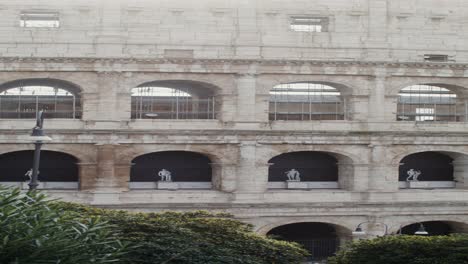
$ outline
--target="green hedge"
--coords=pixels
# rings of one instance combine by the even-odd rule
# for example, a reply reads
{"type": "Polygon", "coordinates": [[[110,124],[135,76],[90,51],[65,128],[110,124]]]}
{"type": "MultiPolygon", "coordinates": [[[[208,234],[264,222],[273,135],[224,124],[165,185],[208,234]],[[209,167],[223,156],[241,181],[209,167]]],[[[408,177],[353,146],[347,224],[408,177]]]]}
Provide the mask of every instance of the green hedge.
{"type": "Polygon", "coordinates": [[[353,242],[337,253],[335,257],[329,259],[329,264],[461,264],[468,263],[468,236],[464,235],[440,236],[427,236],[429,237],[400,235],[398,236],[387,236],[369,240],[361,240],[353,242]]]}
{"type": "Polygon", "coordinates": [[[81,217],[78,213],[51,208],[51,202],[47,200],[46,196],[36,192],[23,193],[19,190],[0,187],[0,264],[20,264],[53,263],[68,264],[87,263],[116,263],[127,252],[125,247],[114,234],[112,226],[96,216],[81,217]]]}
{"type": "Polygon", "coordinates": [[[136,246],[128,256],[123,263],[175,263],[205,264],[209,263],[244,264],[288,264],[301,263],[308,253],[297,244],[269,239],[252,232],[252,226],[233,219],[228,214],[212,214],[202,211],[184,213],[170,212],[157,214],[153,213],[131,213],[124,211],[98,209],[85,206],[61,202],[57,203],[56,207],[69,211],[75,211],[86,217],[99,216],[117,227],[120,234],[120,240],[127,241],[136,246]]]}

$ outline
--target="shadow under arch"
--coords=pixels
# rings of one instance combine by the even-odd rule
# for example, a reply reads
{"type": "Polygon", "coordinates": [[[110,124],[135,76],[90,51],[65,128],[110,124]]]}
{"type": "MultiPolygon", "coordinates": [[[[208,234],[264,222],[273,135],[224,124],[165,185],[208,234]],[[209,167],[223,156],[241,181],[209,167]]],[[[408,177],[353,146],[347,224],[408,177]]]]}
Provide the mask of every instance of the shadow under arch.
{"type": "Polygon", "coordinates": [[[177,182],[212,182],[212,162],[209,157],[201,153],[189,151],[160,151],[158,152],[153,152],[137,156],[132,161],[132,167],[130,173],[130,182],[154,182],[161,179],[158,175],[159,172],[164,169],[170,172],[172,177],[172,181],[177,182]]]}
{"type": "MultiPolygon", "coordinates": [[[[44,182],[79,182],[79,174],[78,159],[74,156],[67,153],[47,150],[41,150],[41,158],[39,170],[38,180],[44,182]]],[[[0,155],[0,182],[23,182],[30,179],[24,174],[31,168],[34,154],[34,150],[24,150],[20,151],[16,151],[4,153],[0,155]]]]}
{"type": "MultiPolygon", "coordinates": [[[[305,150],[297,150],[299,151],[284,152],[273,157],[268,161],[269,167],[268,182],[284,182],[290,180],[287,173],[293,170],[298,171],[299,177],[301,182],[309,182],[309,188],[339,188],[348,189],[352,188],[352,180],[354,176],[353,167],[353,159],[345,155],[327,151],[305,150]],[[316,185],[311,182],[318,182],[316,185]]],[[[270,183],[269,184],[272,188],[274,184],[270,183]]]]}
{"type": "Polygon", "coordinates": [[[447,235],[458,233],[468,233],[468,224],[462,222],[450,220],[426,220],[424,221],[408,223],[401,226],[399,230],[395,233],[400,234],[411,235],[415,235],[416,231],[420,230],[422,223],[422,226],[427,233],[428,236],[447,235]]]}
{"type": "Polygon", "coordinates": [[[427,182],[428,186],[418,188],[452,188],[459,187],[463,188],[468,183],[466,178],[468,173],[468,155],[464,153],[437,149],[406,153],[398,156],[402,159],[399,160],[399,176],[400,188],[408,188],[407,184],[415,184],[414,181],[423,182],[427,182]],[[412,174],[418,174],[414,177],[411,177],[412,174]],[[406,183],[405,181],[410,181],[406,183]]]}
{"type": "Polygon", "coordinates": [[[298,243],[304,247],[310,254],[309,260],[320,261],[334,255],[341,245],[342,245],[351,238],[351,231],[348,229],[339,225],[323,222],[314,222],[309,221],[305,222],[296,222],[277,226],[269,230],[267,234],[270,238],[298,243]]]}

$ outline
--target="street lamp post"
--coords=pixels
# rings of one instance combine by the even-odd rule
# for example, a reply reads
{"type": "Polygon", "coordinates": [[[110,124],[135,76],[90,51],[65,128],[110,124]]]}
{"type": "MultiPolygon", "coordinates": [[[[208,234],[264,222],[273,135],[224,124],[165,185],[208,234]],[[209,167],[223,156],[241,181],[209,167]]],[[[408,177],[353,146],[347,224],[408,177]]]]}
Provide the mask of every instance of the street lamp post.
{"type": "MultiPolygon", "coordinates": [[[[364,232],[361,226],[366,223],[370,223],[372,222],[371,221],[364,221],[366,222],[359,223],[355,230],[355,231],[352,232],[353,235],[358,236],[366,235],[366,234],[365,230],[364,232]]],[[[384,223],[380,222],[373,222],[371,223],[373,223],[382,224],[384,227],[384,235],[385,237],[388,233],[388,225],[384,223]]]]}
{"type": "Polygon", "coordinates": [[[32,172],[30,181],[28,185],[30,191],[37,189],[38,183],[38,176],[40,161],[40,152],[43,142],[49,141],[53,140],[44,134],[43,127],[44,116],[43,115],[43,111],[39,111],[36,116],[36,126],[33,128],[32,133],[30,138],[34,141],[35,148],[34,153],[32,172]]]}

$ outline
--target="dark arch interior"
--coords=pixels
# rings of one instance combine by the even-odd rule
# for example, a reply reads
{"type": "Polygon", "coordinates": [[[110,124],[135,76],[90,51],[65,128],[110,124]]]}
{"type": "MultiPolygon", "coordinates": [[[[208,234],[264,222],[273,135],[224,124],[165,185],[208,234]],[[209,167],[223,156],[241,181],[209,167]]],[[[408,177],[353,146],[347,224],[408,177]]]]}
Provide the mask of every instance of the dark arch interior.
{"type": "Polygon", "coordinates": [[[287,179],[286,172],[292,169],[299,170],[301,181],[338,181],[338,168],[337,164],[338,162],[336,158],[326,153],[322,152],[303,151],[301,152],[294,152],[281,154],[269,160],[269,163],[272,163],[269,168],[269,173],[268,180],[274,182],[286,181],[287,179]]]}
{"type": "Polygon", "coordinates": [[[276,239],[295,242],[300,244],[311,253],[310,260],[322,260],[334,255],[339,245],[339,239],[334,226],[326,223],[296,223],[294,224],[290,224],[277,227],[271,230],[267,235],[276,239]]]}
{"type": "MultiPolygon", "coordinates": [[[[39,181],[50,182],[77,182],[79,178],[77,160],[75,157],[64,153],[44,150],[41,151],[39,173],[38,177],[39,181]]],[[[34,150],[27,150],[25,151],[20,151],[7,153],[0,156],[0,181],[5,182],[9,181],[14,182],[25,181],[30,179],[24,174],[32,167],[34,150]]]]}
{"type": "MultiPolygon", "coordinates": [[[[421,222],[428,233],[428,236],[444,235],[448,235],[453,232],[451,226],[447,223],[439,221],[429,221],[425,222],[421,222]]],[[[420,223],[416,223],[405,226],[401,230],[401,234],[410,235],[414,235],[416,231],[420,228],[420,223]]]]}
{"type": "Polygon", "coordinates": [[[172,181],[179,182],[211,182],[212,173],[211,162],[209,158],[201,154],[192,152],[180,151],[166,151],[162,152],[156,152],[143,155],[132,160],[133,165],[131,169],[130,181],[140,182],[149,181],[157,181],[161,179],[157,175],[160,170],[165,169],[171,172],[172,181]]]}
{"type": "Polygon", "coordinates": [[[407,156],[401,160],[401,164],[399,168],[399,181],[406,181],[408,176],[407,172],[412,169],[422,172],[418,178],[421,181],[454,181],[453,170],[453,165],[452,163],[453,159],[449,156],[441,153],[435,152],[422,152],[413,154],[407,156]]]}

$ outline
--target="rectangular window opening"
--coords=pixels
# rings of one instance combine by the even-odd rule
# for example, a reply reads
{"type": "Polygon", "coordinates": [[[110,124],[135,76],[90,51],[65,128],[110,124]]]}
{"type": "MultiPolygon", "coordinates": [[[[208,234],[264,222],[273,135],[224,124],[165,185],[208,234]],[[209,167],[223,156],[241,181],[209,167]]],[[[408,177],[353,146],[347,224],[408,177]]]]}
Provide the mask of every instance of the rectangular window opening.
{"type": "Polygon", "coordinates": [[[302,32],[327,32],[328,30],[328,18],[324,17],[299,16],[296,16],[291,18],[291,22],[290,27],[293,31],[302,32]]]}
{"type": "Polygon", "coordinates": [[[23,27],[29,27],[34,28],[32,27],[41,28],[58,28],[60,25],[59,17],[59,13],[57,12],[39,11],[23,11],[20,15],[20,26],[23,27]]]}
{"type": "Polygon", "coordinates": [[[424,59],[425,61],[436,62],[447,62],[448,60],[448,55],[438,54],[426,54],[424,55],[424,59]]]}
{"type": "Polygon", "coordinates": [[[416,121],[434,121],[434,112],[435,114],[434,108],[416,108],[416,121]]]}

